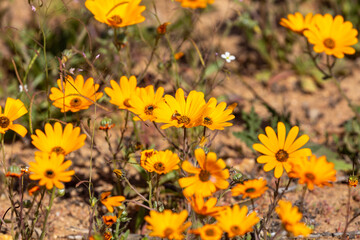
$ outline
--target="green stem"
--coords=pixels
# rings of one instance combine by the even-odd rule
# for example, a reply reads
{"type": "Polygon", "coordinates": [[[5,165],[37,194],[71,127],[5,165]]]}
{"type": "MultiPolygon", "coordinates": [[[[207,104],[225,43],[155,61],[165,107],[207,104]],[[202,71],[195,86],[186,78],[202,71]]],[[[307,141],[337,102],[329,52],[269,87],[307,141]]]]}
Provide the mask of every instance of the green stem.
{"type": "Polygon", "coordinates": [[[160,37],[158,36],[157,35],[155,42],[155,44],[153,48],[151,53],[150,58],[143,72],[138,79],[138,81],[141,81],[144,77],[147,72],[148,69],[151,63],[153,58],[159,42],[160,37]]]}
{"type": "Polygon", "coordinates": [[[183,144],[183,161],[185,161],[187,156],[186,157],[187,153],[186,155],[187,149],[186,150],[187,146],[186,145],[187,141],[187,129],[186,127],[182,128],[184,129],[184,133],[183,144]]]}
{"type": "Polygon", "coordinates": [[[152,174],[150,173],[148,182],[149,190],[149,201],[148,199],[149,207],[152,208],[153,208],[152,203],[152,174]]]}
{"type": "Polygon", "coordinates": [[[4,176],[6,173],[6,166],[5,153],[5,149],[4,138],[5,134],[0,134],[1,144],[2,159],[2,163],[4,172],[4,176]]]}
{"type": "Polygon", "coordinates": [[[51,209],[51,208],[53,204],[53,202],[55,198],[56,187],[53,187],[53,188],[50,200],[49,205],[47,208],[47,210],[44,222],[43,224],[42,233],[40,237],[40,240],[43,240],[46,234],[46,228],[48,219],[51,209]]]}
{"type": "MultiPolygon", "coordinates": [[[[28,236],[29,238],[27,239],[31,239],[31,237],[33,233],[35,226],[36,223],[39,217],[40,207],[41,207],[43,198],[44,198],[46,189],[44,188],[45,189],[41,192],[41,196],[36,209],[35,213],[35,217],[32,222],[30,232],[28,236]]],[[[35,200],[35,195],[34,198],[35,200]]]]}

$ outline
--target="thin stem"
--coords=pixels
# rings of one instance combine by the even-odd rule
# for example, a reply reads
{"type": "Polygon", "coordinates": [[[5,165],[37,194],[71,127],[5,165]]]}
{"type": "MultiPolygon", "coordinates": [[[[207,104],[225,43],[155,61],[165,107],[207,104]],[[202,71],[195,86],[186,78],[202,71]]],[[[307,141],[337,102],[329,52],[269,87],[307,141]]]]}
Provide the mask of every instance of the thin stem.
{"type": "Polygon", "coordinates": [[[307,185],[304,185],[302,195],[301,194],[299,209],[301,213],[304,209],[305,201],[305,197],[308,187],[307,189],[307,185]]]}
{"type": "Polygon", "coordinates": [[[157,48],[159,41],[160,37],[158,36],[157,35],[155,42],[155,44],[153,48],[151,53],[150,58],[144,70],[138,79],[140,81],[142,80],[147,72],[148,69],[152,61],[155,54],[155,52],[157,48]]]}
{"type": "Polygon", "coordinates": [[[126,111],[125,121],[124,126],[121,130],[120,135],[121,135],[120,138],[115,154],[115,158],[117,154],[120,151],[122,142],[124,138],[125,132],[127,128],[128,121],[129,115],[129,111],[126,111]]]}
{"type": "Polygon", "coordinates": [[[1,144],[2,161],[2,162],[4,174],[5,176],[6,172],[6,166],[5,153],[5,149],[4,138],[5,134],[0,134],[1,144]]]}
{"type": "Polygon", "coordinates": [[[126,177],[125,175],[124,178],[125,181],[134,192],[139,196],[146,202],[149,202],[149,200],[148,200],[140,193],[136,190],[136,189],[129,181],[126,177]]]}
{"type": "Polygon", "coordinates": [[[346,240],[346,235],[347,229],[350,223],[349,219],[350,213],[350,209],[351,193],[351,186],[348,185],[348,199],[347,203],[346,216],[345,215],[346,220],[345,221],[346,223],[342,237],[342,239],[346,240]]]}
{"type": "Polygon", "coordinates": [[[152,203],[152,175],[150,172],[149,179],[147,182],[149,187],[149,200],[147,201],[149,205],[150,208],[153,208],[152,203]]]}
{"type": "Polygon", "coordinates": [[[42,203],[43,197],[44,199],[46,189],[44,188],[42,192],[41,191],[41,196],[37,206],[37,208],[35,212],[35,217],[32,222],[30,232],[28,236],[29,236],[30,239],[32,235],[35,227],[35,225],[39,217],[40,208],[42,203]]]}
{"type": "Polygon", "coordinates": [[[322,73],[323,73],[324,77],[324,79],[326,79],[330,77],[331,77],[331,73],[326,73],[319,65],[316,59],[317,56],[314,56],[312,53],[311,47],[309,42],[307,41],[306,40],[307,46],[307,53],[308,53],[316,68],[322,73]]]}
{"type": "Polygon", "coordinates": [[[25,235],[23,233],[24,222],[23,219],[23,200],[24,194],[23,190],[24,182],[23,176],[21,176],[19,180],[20,194],[21,194],[20,199],[20,211],[19,215],[20,227],[20,232],[21,232],[24,237],[25,235]]]}
{"type": "MultiPolygon", "coordinates": [[[[259,240],[260,238],[259,237],[259,233],[257,228],[255,224],[254,228],[255,234],[255,240],[259,240]]],[[[253,210],[253,212],[257,212],[255,210],[255,204],[253,199],[251,197],[251,203],[253,210]]]]}
{"type": "Polygon", "coordinates": [[[269,223],[269,222],[272,218],[272,215],[278,202],[282,197],[290,185],[292,180],[291,177],[288,182],[288,183],[283,191],[279,194],[278,190],[279,190],[280,181],[280,177],[276,183],[276,188],[274,192],[274,198],[272,204],[271,204],[267,213],[263,224],[261,228],[263,229],[265,239],[267,239],[267,227],[269,223]]]}
{"type": "Polygon", "coordinates": [[[180,148],[169,138],[163,133],[161,131],[158,127],[156,123],[154,121],[153,124],[158,132],[159,132],[161,136],[167,140],[168,142],[169,143],[176,149],[180,151],[180,148]]]}
{"type": "Polygon", "coordinates": [[[156,174],[156,197],[157,209],[159,206],[159,198],[160,192],[159,185],[160,175],[158,174],[156,174]]]}
{"type": "Polygon", "coordinates": [[[183,127],[184,131],[183,146],[183,161],[185,161],[187,157],[187,150],[186,152],[187,148],[186,150],[187,146],[187,128],[185,127],[183,127]]]}
{"type": "Polygon", "coordinates": [[[53,204],[53,202],[55,198],[56,187],[53,187],[52,193],[50,198],[49,207],[48,205],[47,210],[44,222],[43,224],[42,233],[40,237],[40,240],[43,240],[46,234],[46,228],[48,219],[51,209],[51,208],[53,204]]]}

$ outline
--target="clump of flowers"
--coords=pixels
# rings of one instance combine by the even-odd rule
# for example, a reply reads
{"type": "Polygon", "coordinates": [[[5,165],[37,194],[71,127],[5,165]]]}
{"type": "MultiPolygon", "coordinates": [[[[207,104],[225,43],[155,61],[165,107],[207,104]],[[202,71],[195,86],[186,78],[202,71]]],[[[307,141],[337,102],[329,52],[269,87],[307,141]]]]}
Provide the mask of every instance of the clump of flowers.
{"type": "Polygon", "coordinates": [[[74,80],[69,74],[64,80],[58,79],[57,82],[58,88],[51,88],[51,93],[48,97],[53,101],[53,105],[61,109],[61,112],[68,112],[66,111],[77,112],[86,109],[103,96],[103,92],[96,92],[99,88],[99,84],[94,84],[94,78],[88,78],[84,83],[84,79],[82,75],[78,75],[74,80]]]}
{"type": "Polygon", "coordinates": [[[287,173],[291,171],[291,166],[290,162],[294,162],[298,161],[302,157],[312,156],[310,148],[299,149],[303,146],[308,142],[309,138],[307,135],[303,135],[296,139],[300,129],[296,126],[292,127],[289,132],[286,138],[286,130],[285,125],[280,121],[277,126],[277,136],[273,129],[269,126],[265,128],[266,135],[262,134],[261,133],[258,137],[262,144],[257,143],[252,146],[257,151],[264,154],[264,155],[258,157],[256,162],[265,164],[263,169],[267,172],[275,168],[274,175],[277,178],[281,178],[284,168],[287,173]]]}

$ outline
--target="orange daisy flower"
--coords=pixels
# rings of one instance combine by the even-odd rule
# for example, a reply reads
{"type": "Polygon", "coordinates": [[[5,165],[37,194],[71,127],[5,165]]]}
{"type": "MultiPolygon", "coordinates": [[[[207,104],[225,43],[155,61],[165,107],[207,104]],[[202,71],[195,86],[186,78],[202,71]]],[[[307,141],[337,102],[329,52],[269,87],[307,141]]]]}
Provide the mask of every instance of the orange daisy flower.
{"type": "Polygon", "coordinates": [[[226,189],[229,185],[227,180],[229,177],[229,171],[225,169],[226,165],[222,159],[218,159],[215,153],[211,152],[206,155],[203,149],[195,149],[195,155],[196,159],[200,167],[198,168],[194,167],[189,161],[184,161],[182,165],[182,169],[188,173],[192,174],[192,176],[179,179],[179,183],[182,188],[184,188],[183,194],[187,197],[195,195],[199,195],[205,197],[210,196],[219,189],[226,189]]]}

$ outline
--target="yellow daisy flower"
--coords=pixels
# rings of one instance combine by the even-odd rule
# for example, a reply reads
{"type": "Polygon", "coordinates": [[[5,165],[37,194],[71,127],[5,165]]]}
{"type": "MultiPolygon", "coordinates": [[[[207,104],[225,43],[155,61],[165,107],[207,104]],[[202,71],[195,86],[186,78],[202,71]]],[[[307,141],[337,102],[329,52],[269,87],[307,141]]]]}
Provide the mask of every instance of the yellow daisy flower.
{"type": "Polygon", "coordinates": [[[255,179],[251,180],[248,180],[238,184],[231,189],[232,195],[232,196],[236,196],[241,195],[244,200],[247,196],[248,197],[252,199],[257,198],[264,194],[268,188],[266,185],[267,181],[263,179],[255,179]]]}
{"type": "Polygon", "coordinates": [[[165,151],[159,151],[155,154],[152,154],[152,156],[148,158],[144,164],[144,169],[145,169],[149,172],[155,172],[158,174],[165,174],[173,170],[179,169],[178,162],[179,164],[180,160],[177,154],[170,151],[171,150],[167,150],[165,151]]]}
{"type": "Polygon", "coordinates": [[[181,2],[181,6],[185,8],[194,8],[192,9],[201,8],[206,8],[207,6],[207,4],[213,4],[214,2],[214,0],[177,0],[175,1],[181,2]]]}
{"type": "Polygon", "coordinates": [[[297,12],[294,14],[288,14],[287,19],[285,18],[281,18],[280,25],[281,25],[289,29],[294,32],[302,35],[305,30],[309,29],[310,25],[314,24],[313,23],[313,14],[311,13],[309,13],[304,17],[301,13],[297,12]]]}
{"type": "Polygon", "coordinates": [[[159,103],[158,108],[154,110],[155,115],[157,119],[155,120],[156,122],[167,123],[160,128],[164,129],[173,126],[178,128],[182,127],[189,128],[199,126],[201,122],[201,117],[206,107],[206,105],[203,92],[191,91],[186,99],[183,91],[180,87],[176,92],[175,97],[168,95],[164,97],[165,101],[159,103]]]}
{"type": "Polygon", "coordinates": [[[219,189],[226,189],[229,185],[227,180],[229,177],[229,173],[228,169],[224,169],[226,166],[225,162],[221,159],[217,159],[215,152],[210,152],[206,155],[203,149],[195,149],[195,157],[200,167],[199,169],[195,167],[188,161],[184,161],[182,165],[182,169],[192,175],[192,176],[179,179],[179,183],[182,188],[185,188],[183,194],[187,197],[198,195],[204,197],[210,196],[219,189]]]}
{"type": "Polygon", "coordinates": [[[153,149],[148,149],[150,150],[145,150],[141,152],[140,163],[141,166],[145,169],[146,169],[148,159],[154,155],[158,153],[159,152],[153,149]]]}
{"type": "Polygon", "coordinates": [[[184,210],[179,213],[174,213],[170,210],[164,210],[162,213],[151,210],[150,212],[150,216],[145,216],[145,221],[149,224],[146,228],[152,231],[149,235],[153,237],[157,237],[171,239],[180,240],[184,238],[183,232],[191,226],[191,222],[184,223],[188,216],[188,211],[184,210]]]}
{"type": "Polygon", "coordinates": [[[10,129],[17,133],[21,136],[23,137],[27,134],[27,129],[21,125],[19,124],[15,124],[12,122],[24,115],[28,112],[22,101],[18,99],[8,98],[7,99],[5,104],[5,108],[3,113],[0,105],[0,134],[5,134],[6,131],[10,129]]]}
{"type": "Polygon", "coordinates": [[[322,156],[318,158],[314,155],[312,155],[309,160],[306,158],[301,158],[299,161],[291,163],[292,165],[292,169],[290,173],[289,172],[289,177],[294,178],[299,178],[299,184],[307,184],[308,190],[313,190],[315,185],[320,187],[327,186],[332,186],[331,182],[336,181],[336,171],[333,163],[327,162],[326,156],[322,156]]]}
{"type": "Polygon", "coordinates": [[[45,185],[48,190],[52,189],[54,185],[59,189],[63,189],[65,185],[61,182],[70,182],[72,177],[76,173],[73,170],[67,171],[65,170],[70,167],[72,163],[70,160],[64,161],[64,155],[58,155],[55,153],[50,154],[42,152],[44,153],[35,155],[35,162],[30,162],[29,165],[30,165],[29,170],[31,172],[29,178],[32,180],[40,180],[38,185],[45,185]]]}
{"type": "Polygon", "coordinates": [[[222,211],[220,215],[215,218],[218,222],[217,224],[223,231],[227,232],[230,238],[237,236],[241,236],[248,232],[250,232],[253,230],[253,226],[258,223],[260,219],[257,216],[256,212],[251,212],[253,213],[248,214],[248,210],[247,206],[244,206],[240,209],[239,205],[234,205],[233,208],[229,207],[222,211]]]}
{"type": "Polygon", "coordinates": [[[138,116],[133,117],[135,121],[141,120],[144,121],[148,120],[153,121],[156,119],[154,112],[155,109],[158,108],[158,104],[163,101],[164,88],[160,87],[157,90],[155,94],[154,89],[155,88],[151,85],[144,88],[140,88],[139,90],[139,94],[132,97],[129,102],[132,107],[134,107],[130,110],[138,116]]]}
{"type": "Polygon", "coordinates": [[[217,198],[212,197],[210,198],[205,202],[203,197],[198,195],[194,195],[194,196],[188,198],[188,200],[190,203],[192,208],[197,214],[205,216],[212,216],[214,217],[220,214],[221,211],[225,209],[223,208],[225,207],[215,206],[217,202],[217,198]]]}
{"type": "Polygon", "coordinates": [[[109,197],[111,194],[111,192],[105,192],[100,195],[100,200],[102,204],[106,207],[108,211],[112,213],[114,210],[113,206],[114,207],[121,206],[123,201],[125,200],[125,197],[123,196],[119,196],[109,197]]]}
{"type": "Polygon", "coordinates": [[[302,214],[299,212],[297,207],[292,207],[292,206],[291,202],[283,200],[278,201],[278,208],[277,206],[275,210],[279,216],[285,229],[289,232],[290,232],[295,236],[300,236],[298,235],[307,236],[311,233],[311,229],[306,226],[305,224],[300,222],[301,218],[302,218],[302,214]]]}
{"type": "Polygon", "coordinates": [[[45,126],[45,133],[38,129],[35,131],[36,135],[31,135],[32,140],[32,144],[41,151],[51,154],[53,152],[60,154],[66,155],[73,151],[74,151],[82,147],[85,143],[86,135],[84,134],[80,134],[80,127],[73,128],[73,125],[70,123],[65,125],[64,132],[61,125],[59,122],[56,122],[53,127],[48,122],[45,126]]]}
{"type": "Polygon", "coordinates": [[[288,134],[286,138],[286,130],[285,125],[280,121],[277,126],[278,134],[276,135],[275,131],[270,127],[265,127],[266,135],[262,134],[261,133],[258,137],[262,144],[257,143],[253,145],[254,149],[259,152],[265,154],[257,158],[257,162],[265,165],[263,169],[267,172],[275,168],[274,175],[276,178],[280,178],[282,176],[284,167],[286,172],[290,172],[291,168],[290,162],[295,160],[295,161],[303,157],[311,156],[311,151],[309,148],[299,149],[307,143],[309,139],[308,135],[303,135],[296,140],[295,140],[299,132],[299,128],[296,126],[292,127],[288,134]]]}
{"type": "Polygon", "coordinates": [[[223,232],[220,227],[214,224],[213,225],[207,224],[206,224],[202,227],[194,230],[190,230],[190,233],[192,233],[200,236],[202,240],[220,240],[222,236],[223,232]]]}
{"type": "Polygon", "coordinates": [[[128,110],[132,108],[129,101],[134,95],[137,95],[138,91],[139,91],[137,87],[137,81],[135,76],[131,76],[129,79],[125,76],[120,77],[119,85],[116,81],[112,80],[110,82],[112,88],[108,87],[107,86],[104,90],[106,93],[111,99],[109,102],[119,107],[119,109],[126,109],[128,110]]]}
{"type": "Polygon", "coordinates": [[[338,15],[334,18],[329,14],[325,14],[324,16],[317,14],[314,20],[314,25],[310,26],[308,30],[304,31],[304,34],[307,38],[310,43],[314,45],[314,51],[318,53],[324,52],[328,55],[333,55],[338,58],[343,58],[345,54],[354,54],[355,50],[352,46],[358,42],[357,36],[359,32],[353,28],[353,24],[348,21],[344,21],[342,16],[338,15]]]}
{"type": "Polygon", "coordinates": [[[207,107],[204,112],[202,116],[201,125],[206,127],[212,130],[223,130],[224,128],[225,127],[234,125],[231,123],[227,121],[229,121],[235,118],[235,117],[236,116],[232,115],[233,109],[226,109],[226,103],[222,102],[217,105],[217,101],[215,98],[211,98],[208,102],[207,107]]]}
{"type": "Polygon", "coordinates": [[[123,27],[136,24],[145,21],[145,17],[140,14],[145,10],[146,6],[139,6],[141,0],[130,0],[132,1],[126,0],[86,0],[85,4],[86,8],[93,13],[96,20],[100,22],[105,23],[112,27],[123,27]]]}
{"type": "Polygon", "coordinates": [[[96,101],[103,96],[103,92],[96,92],[99,88],[99,84],[94,84],[94,78],[88,78],[84,83],[84,79],[82,75],[78,75],[74,80],[69,74],[63,82],[59,78],[57,81],[58,88],[53,87],[49,96],[50,100],[54,101],[53,105],[61,109],[61,112],[66,112],[68,111],[77,112],[81,110],[87,109],[96,101]]]}

